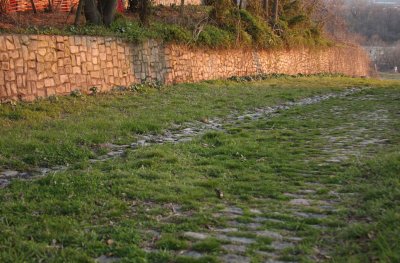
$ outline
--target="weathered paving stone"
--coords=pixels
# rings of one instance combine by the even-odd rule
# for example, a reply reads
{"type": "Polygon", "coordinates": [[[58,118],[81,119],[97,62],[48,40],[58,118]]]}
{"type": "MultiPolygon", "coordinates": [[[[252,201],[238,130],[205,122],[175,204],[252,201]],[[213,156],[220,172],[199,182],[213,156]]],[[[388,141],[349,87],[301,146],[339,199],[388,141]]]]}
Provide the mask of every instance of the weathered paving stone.
{"type": "Polygon", "coordinates": [[[300,199],[304,197],[303,195],[299,194],[287,193],[282,194],[288,197],[300,199]]]}
{"type": "Polygon", "coordinates": [[[262,231],[257,231],[255,232],[257,236],[262,237],[266,237],[278,240],[283,240],[283,236],[280,234],[272,231],[264,230],[262,231]]]}
{"type": "Polygon", "coordinates": [[[234,254],[227,254],[220,257],[221,262],[228,263],[250,263],[250,258],[247,257],[234,254]]]}
{"type": "Polygon", "coordinates": [[[261,228],[263,225],[260,223],[255,222],[249,223],[242,223],[235,221],[229,221],[228,223],[230,226],[244,228],[254,230],[261,228]]]}
{"type": "Polygon", "coordinates": [[[307,189],[303,189],[305,190],[300,190],[299,193],[302,194],[314,194],[317,192],[315,190],[307,189]]]}
{"type": "Polygon", "coordinates": [[[241,208],[235,207],[228,207],[224,209],[221,211],[225,213],[240,215],[243,215],[243,210],[241,208]]]}
{"type": "Polygon", "coordinates": [[[200,253],[195,251],[184,251],[184,252],[180,254],[183,256],[190,257],[198,259],[199,258],[203,257],[203,254],[200,253]]]}
{"type": "Polygon", "coordinates": [[[289,204],[299,206],[310,206],[311,204],[312,203],[308,200],[306,199],[302,199],[300,198],[298,199],[293,199],[289,201],[289,204]]]}
{"type": "Polygon", "coordinates": [[[268,218],[262,217],[254,217],[253,220],[255,222],[263,222],[268,221],[268,218]]]}
{"type": "Polygon", "coordinates": [[[284,261],[273,259],[268,259],[268,260],[264,262],[266,263],[295,263],[297,262],[289,261],[284,261]]]}
{"type": "Polygon", "coordinates": [[[217,236],[216,234],[216,238],[220,240],[234,243],[243,244],[251,244],[255,243],[255,240],[250,238],[240,237],[230,236],[218,234],[217,236]]]}
{"type": "Polygon", "coordinates": [[[251,230],[255,230],[260,229],[263,225],[259,223],[248,223],[244,224],[239,224],[243,227],[251,230]]]}
{"type": "Polygon", "coordinates": [[[313,213],[299,212],[295,212],[294,215],[297,216],[305,218],[320,219],[326,218],[327,216],[328,215],[320,214],[313,213]]]}
{"type": "Polygon", "coordinates": [[[324,205],[322,206],[318,206],[318,208],[322,210],[326,210],[332,212],[336,211],[335,207],[328,205],[324,205]]]}
{"type": "Polygon", "coordinates": [[[272,218],[260,217],[256,217],[252,219],[254,220],[252,221],[257,222],[261,222],[259,223],[265,222],[280,223],[286,223],[282,220],[272,218]]]}
{"type": "Polygon", "coordinates": [[[0,189],[7,187],[10,183],[10,181],[6,179],[0,179],[0,189]]]}
{"type": "Polygon", "coordinates": [[[295,242],[299,242],[303,240],[303,238],[299,237],[284,237],[284,240],[289,241],[295,242]]]}
{"type": "Polygon", "coordinates": [[[4,171],[0,173],[0,178],[10,178],[15,177],[19,175],[19,172],[18,171],[10,170],[6,170],[8,171],[4,171]]]}
{"type": "Polygon", "coordinates": [[[143,232],[145,233],[145,234],[153,238],[159,238],[161,237],[161,233],[157,231],[149,229],[143,232]]]}
{"type": "Polygon", "coordinates": [[[116,157],[121,156],[125,153],[124,152],[123,150],[118,150],[120,151],[112,151],[107,153],[107,156],[112,157],[116,157]]]}
{"type": "Polygon", "coordinates": [[[222,245],[221,248],[226,251],[230,252],[241,253],[245,253],[247,249],[247,247],[243,245],[228,244],[226,245],[222,245]]]}
{"type": "Polygon", "coordinates": [[[210,235],[205,233],[189,232],[185,232],[183,235],[184,237],[189,238],[202,240],[206,239],[210,237],[210,235]]]}
{"type": "Polygon", "coordinates": [[[285,249],[294,247],[294,244],[293,243],[277,241],[275,241],[271,243],[271,247],[276,250],[283,250],[285,249]]]}
{"type": "Polygon", "coordinates": [[[273,259],[277,257],[278,257],[278,255],[272,252],[262,251],[256,251],[255,253],[269,259],[273,259]]]}
{"type": "Polygon", "coordinates": [[[253,214],[258,214],[258,215],[263,213],[259,210],[257,209],[252,208],[254,209],[249,209],[249,212],[253,214]]]}
{"type": "Polygon", "coordinates": [[[120,261],[120,259],[116,257],[108,257],[105,255],[103,255],[95,259],[95,262],[100,263],[111,263],[120,261]]]}
{"type": "Polygon", "coordinates": [[[225,228],[221,229],[216,229],[213,231],[224,233],[229,233],[236,232],[239,230],[236,228],[225,228]]]}

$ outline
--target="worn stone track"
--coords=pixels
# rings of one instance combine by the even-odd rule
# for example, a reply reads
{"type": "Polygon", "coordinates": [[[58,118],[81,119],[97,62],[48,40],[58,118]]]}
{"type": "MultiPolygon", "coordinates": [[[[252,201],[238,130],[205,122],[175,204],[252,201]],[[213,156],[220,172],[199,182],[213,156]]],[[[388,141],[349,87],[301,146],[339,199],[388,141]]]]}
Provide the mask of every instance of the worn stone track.
{"type": "MultiPolygon", "coordinates": [[[[334,129],[322,129],[320,137],[329,143],[322,146],[318,155],[314,156],[310,155],[304,162],[315,161],[319,166],[312,169],[294,169],[290,167],[283,171],[305,179],[305,183],[301,185],[294,190],[284,193],[286,200],[280,200],[278,205],[269,199],[258,199],[245,207],[222,200],[217,209],[212,215],[216,219],[224,219],[225,225],[206,228],[198,232],[189,231],[180,233],[181,237],[194,243],[212,238],[219,240],[222,244],[222,252],[218,254],[219,260],[226,263],[241,263],[252,262],[255,254],[258,261],[267,263],[298,262],[297,254],[301,249],[301,244],[309,238],[296,228],[287,228],[287,224],[306,224],[317,232],[319,236],[335,229],[328,223],[334,221],[344,201],[357,193],[344,193],[340,191],[342,186],[335,183],[326,183],[323,179],[335,177],[328,170],[319,169],[342,163],[361,154],[368,155],[370,146],[378,147],[387,143],[387,139],[378,132],[384,130],[389,118],[384,110],[378,110],[355,116],[365,122],[376,121],[380,124],[375,127],[364,128],[350,123],[342,123],[334,129]],[[261,238],[271,240],[266,249],[255,246],[261,238]],[[347,131],[342,134],[337,131],[347,131]]],[[[247,120],[254,121],[271,117],[283,111],[297,107],[315,104],[334,98],[351,99],[351,95],[360,92],[363,88],[350,88],[342,92],[315,96],[270,107],[260,108],[240,114],[233,113],[225,118],[215,118],[199,122],[190,122],[166,131],[162,134],[151,134],[140,136],[138,140],[130,145],[121,145],[107,144],[109,151],[107,155],[100,156],[89,161],[94,163],[110,160],[124,155],[125,151],[133,151],[141,147],[169,143],[175,144],[190,141],[196,136],[203,134],[209,131],[225,131],[225,127],[237,125],[247,120]]],[[[68,169],[68,167],[59,166],[50,168],[42,168],[32,172],[4,171],[0,173],[0,186],[6,187],[12,179],[31,179],[68,169]]],[[[331,252],[328,247],[317,242],[311,251],[307,252],[306,256],[309,261],[314,262],[329,260],[331,252]]],[[[193,258],[200,258],[208,254],[189,249],[173,252],[178,255],[193,258]]],[[[156,229],[144,229],[142,235],[148,240],[157,240],[163,234],[156,229]]],[[[179,205],[170,204],[173,218],[188,217],[179,205]]],[[[154,246],[154,242],[144,242],[142,248],[149,253],[161,252],[154,246]]],[[[108,257],[104,255],[96,259],[97,262],[109,262],[118,261],[118,257],[108,257]]],[[[333,114],[340,115],[343,109],[332,107],[333,114]]],[[[356,99],[363,100],[373,99],[365,95],[356,99]]],[[[167,222],[168,218],[162,218],[167,222]]]]}
{"type": "MultiPolygon", "coordinates": [[[[105,161],[122,156],[128,149],[132,151],[140,147],[144,147],[157,144],[172,143],[181,143],[191,141],[193,137],[203,134],[209,131],[223,131],[225,125],[232,124],[239,121],[250,120],[257,120],[261,118],[265,118],[283,111],[290,109],[294,107],[303,106],[319,103],[323,101],[335,98],[345,97],[355,93],[360,92],[363,88],[353,87],[339,93],[331,93],[304,98],[295,102],[289,102],[278,105],[259,108],[247,111],[241,114],[233,113],[224,118],[215,118],[207,120],[203,122],[189,122],[171,129],[166,130],[161,134],[151,134],[138,136],[138,140],[130,145],[117,145],[110,143],[103,144],[103,146],[109,149],[108,153],[90,160],[91,163],[105,161]]],[[[67,166],[60,165],[52,167],[43,167],[28,171],[7,170],[0,172],[0,189],[8,186],[13,179],[28,180],[45,176],[49,174],[67,170],[67,166]]]]}

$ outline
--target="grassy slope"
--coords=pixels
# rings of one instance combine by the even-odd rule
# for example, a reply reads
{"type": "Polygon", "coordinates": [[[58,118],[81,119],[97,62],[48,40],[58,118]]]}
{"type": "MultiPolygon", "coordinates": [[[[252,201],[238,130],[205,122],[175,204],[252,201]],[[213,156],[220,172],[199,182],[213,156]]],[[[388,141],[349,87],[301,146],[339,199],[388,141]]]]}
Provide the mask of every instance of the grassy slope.
{"type": "MultiPolygon", "coordinates": [[[[113,142],[119,144],[129,143],[135,140],[135,133],[158,132],[174,123],[178,124],[191,120],[197,120],[209,116],[223,116],[233,110],[242,110],[259,106],[265,106],[314,94],[327,92],[351,85],[368,85],[372,83],[365,80],[344,78],[293,78],[289,77],[265,82],[249,83],[237,83],[225,81],[195,84],[187,84],[164,88],[160,91],[152,90],[147,90],[143,93],[110,94],[79,98],[69,97],[60,99],[54,103],[49,100],[42,101],[30,104],[20,104],[16,106],[0,105],[0,167],[21,168],[62,164],[69,164],[79,160],[85,160],[92,156],[94,149],[98,149],[97,145],[106,142],[113,142]]],[[[373,84],[381,85],[377,82],[373,84]]]]}
{"type": "MultiPolygon", "coordinates": [[[[161,145],[130,152],[123,158],[93,165],[81,161],[75,168],[32,182],[14,181],[10,187],[0,191],[0,262],[28,261],[65,262],[89,261],[94,257],[106,254],[124,258],[130,262],[169,262],[174,256],[170,251],[191,246],[200,251],[205,250],[209,252],[208,262],[212,262],[219,253],[219,244],[211,240],[195,244],[181,238],[180,233],[187,230],[198,231],[208,226],[222,226],[227,222],[222,218],[215,218],[210,215],[228,203],[233,203],[243,208],[260,205],[267,206],[267,211],[280,211],[279,219],[285,219],[284,225],[267,223],[266,227],[295,231],[306,239],[294,251],[287,251],[286,259],[305,260],[315,246],[326,243],[335,249],[338,262],[347,261],[351,255],[354,262],[365,262],[374,259],[389,262],[399,257],[396,247],[399,243],[398,224],[399,208],[398,204],[399,164],[398,146],[400,142],[398,120],[400,89],[391,87],[386,81],[384,87],[363,92],[360,96],[371,95],[375,100],[332,100],[322,104],[293,109],[271,119],[254,122],[245,122],[229,128],[229,133],[209,133],[191,142],[179,145],[161,145]],[[306,182],[320,182],[323,186],[318,190],[317,198],[325,199],[330,189],[338,185],[342,191],[360,193],[346,200],[339,213],[328,220],[292,220],[284,202],[287,198],[282,193],[304,188],[306,182]],[[383,148],[375,147],[364,149],[372,159],[364,166],[365,159],[319,167],[321,159],[330,154],[323,151],[326,140],[323,135],[347,135],[348,130],[335,131],[335,127],[344,126],[351,122],[356,127],[371,128],[369,136],[380,136],[391,140],[383,148]],[[155,246],[166,250],[161,253],[146,255],[140,248],[147,240],[140,230],[157,229],[164,236],[155,246]],[[383,132],[372,127],[371,121],[360,118],[363,114],[381,109],[387,110],[390,118],[383,132]],[[186,216],[168,219],[170,203],[181,205],[186,216]],[[226,193],[225,200],[217,200],[213,190],[216,186],[226,193]],[[324,233],[310,226],[315,224],[331,227],[324,233]],[[346,230],[348,218],[357,218],[355,231],[352,225],[346,230]],[[322,236],[331,236],[334,241],[333,245],[322,236]],[[346,108],[339,116],[333,109],[346,108]],[[304,177],[303,171],[313,171],[310,177],[304,177]],[[367,223],[363,222],[366,213],[371,217],[367,223]],[[374,159],[381,151],[387,154],[374,159]]],[[[69,145],[74,149],[82,148],[74,139],[100,142],[118,138],[123,142],[131,139],[134,130],[108,129],[133,120],[141,121],[145,131],[156,131],[174,122],[179,111],[179,122],[209,116],[226,114],[229,110],[249,108],[327,91],[323,85],[335,90],[347,85],[367,84],[365,80],[328,78],[319,80],[311,79],[274,80],[265,82],[238,84],[228,82],[174,87],[157,94],[123,95],[106,95],[86,100],[67,98],[53,104],[46,102],[17,106],[17,113],[26,117],[36,114],[35,121],[26,119],[12,120],[2,117],[1,145],[11,144],[17,147],[28,142],[14,138],[30,138],[36,146],[53,151],[54,144],[69,145]],[[92,131],[96,126],[103,127],[100,135],[98,130],[92,131]],[[58,136],[61,131],[67,131],[68,136],[58,136]],[[33,110],[40,106],[44,110],[39,113],[33,110]],[[105,121],[103,116],[113,116],[105,121]],[[152,123],[162,123],[154,127],[152,123]]],[[[7,150],[16,161],[29,154],[17,148],[2,146],[2,155],[7,150]]],[[[249,253],[257,263],[256,249],[268,249],[270,240],[261,238],[249,253]]],[[[70,155],[68,151],[60,151],[61,158],[70,155]]],[[[250,218],[246,214],[240,219],[244,222],[250,218]]],[[[7,112],[8,106],[2,106],[2,113],[7,112]]]]}

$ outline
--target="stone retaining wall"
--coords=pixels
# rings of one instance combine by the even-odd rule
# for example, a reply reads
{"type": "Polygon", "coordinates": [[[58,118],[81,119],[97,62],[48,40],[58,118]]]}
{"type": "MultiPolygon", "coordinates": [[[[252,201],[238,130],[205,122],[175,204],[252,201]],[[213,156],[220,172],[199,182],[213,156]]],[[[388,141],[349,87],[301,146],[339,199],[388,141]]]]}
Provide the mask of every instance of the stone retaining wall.
{"type": "Polygon", "coordinates": [[[187,47],[178,45],[163,45],[151,40],[142,44],[136,45],[114,38],[79,36],[10,35],[0,35],[0,101],[12,99],[32,100],[39,97],[67,94],[76,89],[86,92],[91,87],[95,86],[102,91],[108,91],[115,86],[124,86],[145,81],[158,81],[165,84],[170,84],[249,75],[260,73],[278,73],[295,74],[300,73],[309,74],[322,72],[331,73],[341,73],[354,76],[369,76],[369,59],[362,49],[357,47],[336,47],[317,50],[304,49],[273,51],[257,51],[236,49],[230,50],[213,50],[191,49],[187,47]]]}

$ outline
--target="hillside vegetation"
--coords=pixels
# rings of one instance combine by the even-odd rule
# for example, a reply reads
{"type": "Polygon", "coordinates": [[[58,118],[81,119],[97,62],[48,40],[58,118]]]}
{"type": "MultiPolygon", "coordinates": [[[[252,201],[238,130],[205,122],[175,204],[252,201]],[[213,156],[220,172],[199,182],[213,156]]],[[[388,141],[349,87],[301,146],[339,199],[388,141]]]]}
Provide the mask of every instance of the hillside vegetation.
{"type": "Polygon", "coordinates": [[[139,42],[149,39],[156,39],[160,41],[215,48],[245,47],[264,48],[276,48],[300,46],[315,46],[328,45],[329,43],[323,33],[323,25],[312,18],[314,9],[312,5],[306,4],[306,0],[279,0],[276,7],[274,1],[269,1],[268,6],[263,6],[263,2],[253,0],[247,1],[246,7],[241,7],[228,0],[216,0],[203,6],[149,6],[147,18],[143,19],[141,10],[133,12],[117,13],[112,23],[108,27],[104,24],[96,25],[83,18],[74,21],[72,17],[63,22],[59,19],[58,23],[51,23],[55,18],[39,23],[30,17],[40,18],[49,14],[30,14],[25,20],[21,18],[16,24],[15,19],[5,26],[0,23],[3,32],[10,32],[44,34],[50,34],[118,36],[133,42],[139,42]]]}

